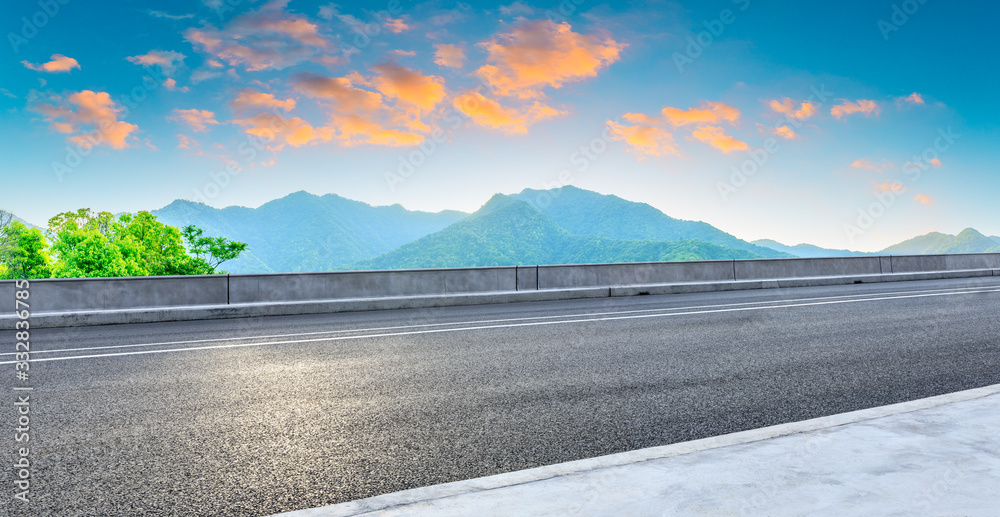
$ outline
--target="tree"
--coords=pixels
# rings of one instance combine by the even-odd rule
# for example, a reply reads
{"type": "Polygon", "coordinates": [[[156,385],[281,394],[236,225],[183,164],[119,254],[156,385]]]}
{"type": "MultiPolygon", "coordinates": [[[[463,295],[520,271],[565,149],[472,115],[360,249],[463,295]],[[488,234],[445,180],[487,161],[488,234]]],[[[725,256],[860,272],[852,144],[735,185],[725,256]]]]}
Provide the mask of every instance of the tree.
{"type": "Polygon", "coordinates": [[[36,228],[29,228],[17,221],[9,223],[0,230],[3,235],[3,248],[0,263],[0,278],[48,278],[51,274],[51,259],[47,250],[48,244],[42,232],[36,228]]]}
{"type": "Polygon", "coordinates": [[[238,258],[241,253],[246,250],[247,244],[242,242],[230,241],[224,237],[203,237],[203,230],[192,225],[183,227],[182,234],[187,243],[189,252],[194,255],[195,259],[203,261],[208,268],[210,273],[215,273],[218,267],[224,262],[238,258]]]}
{"type": "Polygon", "coordinates": [[[177,228],[160,223],[150,212],[142,211],[135,214],[122,214],[116,218],[108,212],[93,213],[89,208],[62,213],[49,220],[49,233],[53,240],[52,249],[57,258],[53,270],[55,277],[101,277],[212,274],[221,263],[238,257],[248,246],[243,243],[229,241],[222,237],[204,237],[201,230],[192,226],[186,227],[183,236],[195,256],[191,256],[185,248],[181,231],[177,228]]]}

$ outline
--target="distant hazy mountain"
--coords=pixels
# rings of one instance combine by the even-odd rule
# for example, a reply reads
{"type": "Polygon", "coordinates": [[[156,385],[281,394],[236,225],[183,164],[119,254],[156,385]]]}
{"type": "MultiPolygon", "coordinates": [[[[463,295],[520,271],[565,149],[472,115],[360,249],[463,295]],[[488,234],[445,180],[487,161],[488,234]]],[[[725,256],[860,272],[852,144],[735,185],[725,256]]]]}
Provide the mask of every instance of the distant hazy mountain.
{"type": "Polygon", "coordinates": [[[421,238],[384,255],[352,265],[352,269],[381,269],[490,266],[545,264],[625,262],[710,259],[756,258],[761,256],[745,250],[732,249],[695,240],[663,241],[616,239],[592,235],[574,235],[558,225],[548,216],[521,200],[521,196],[507,196],[498,194],[474,214],[438,232],[421,238]]]}
{"type": "Polygon", "coordinates": [[[1000,242],[986,236],[971,228],[967,228],[956,236],[935,232],[916,237],[884,249],[881,254],[935,254],[958,253],[1000,252],[1000,242]]]}
{"type": "Polygon", "coordinates": [[[294,272],[342,269],[344,265],[382,254],[428,234],[438,231],[467,216],[463,212],[451,211],[432,213],[407,210],[399,205],[377,207],[331,194],[319,196],[303,192],[296,192],[253,209],[243,207],[213,208],[203,204],[180,200],[152,213],[166,224],[182,227],[191,223],[205,230],[206,235],[222,236],[249,244],[248,251],[238,260],[226,263],[224,269],[233,272],[294,272]]]}
{"type": "Polygon", "coordinates": [[[876,253],[861,252],[842,249],[829,249],[809,244],[800,244],[792,246],[786,245],[770,239],[760,239],[751,242],[754,244],[804,258],[825,257],[835,257],[858,256],[873,255],[876,253]]]}
{"type": "Polygon", "coordinates": [[[12,217],[12,221],[16,221],[21,223],[25,225],[26,227],[31,228],[38,228],[44,230],[44,227],[38,227],[20,218],[15,214],[8,212],[9,213],[10,213],[12,217]]]}
{"type": "Polygon", "coordinates": [[[995,241],[999,244],[1000,244],[1000,236],[990,236],[991,239],[995,241]]]}
{"type": "Polygon", "coordinates": [[[789,257],[789,254],[743,241],[704,222],[680,220],[668,216],[648,204],[628,201],[613,195],[605,195],[571,186],[543,191],[527,189],[513,197],[527,202],[571,234],[596,236],[612,239],[660,241],[697,240],[729,248],[744,250],[763,257],[772,258],[789,257]]]}

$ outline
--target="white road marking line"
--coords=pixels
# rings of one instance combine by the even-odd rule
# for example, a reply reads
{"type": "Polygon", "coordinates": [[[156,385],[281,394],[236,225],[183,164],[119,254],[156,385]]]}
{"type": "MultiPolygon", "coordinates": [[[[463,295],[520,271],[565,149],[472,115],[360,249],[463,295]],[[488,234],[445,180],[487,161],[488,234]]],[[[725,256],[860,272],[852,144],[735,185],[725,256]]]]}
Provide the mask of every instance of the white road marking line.
{"type": "MultiPolygon", "coordinates": [[[[454,325],[472,325],[534,320],[627,314],[727,307],[751,305],[823,300],[904,294],[966,291],[972,289],[980,289],[984,287],[963,287],[926,290],[915,290],[805,298],[790,300],[776,300],[682,307],[670,307],[650,309],[568,314],[544,316],[450,322],[380,327],[360,329],[350,329],[258,336],[250,336],[134,344],[70,348],[34,351],[32,354],[74,352],[81,351],[152,347],[156,346],[179,345],[218,342],[228,342],[240,340],[284,338],[317,335],[336,334],[434,327],[454,325]]],[[[0,352],[0,356],[16,354],[12,352],[4,353],[0,352]]]]}
{"type": "MultiPolygon", "coordinates": [[[[703,314],[802,307],[914,298],[1000,292],[1000,288],[960,292],[936,293],[850,300],[837,300],[758,307],[738,307],[722,309],[692,311],[666,314],[640,314],[571,320],[519,323],[414,331],[298,340],[255,343],[244,343],[221,345],[113,353],[36,359],[31,362],[41,362],[152,354],[188,351],[233,348],[287,344],[296,344],[413,335],[504,328],[593,322],[703,314]]],[[[1,363],[0,365],[14,364],[15,360],[1,363]]]]}

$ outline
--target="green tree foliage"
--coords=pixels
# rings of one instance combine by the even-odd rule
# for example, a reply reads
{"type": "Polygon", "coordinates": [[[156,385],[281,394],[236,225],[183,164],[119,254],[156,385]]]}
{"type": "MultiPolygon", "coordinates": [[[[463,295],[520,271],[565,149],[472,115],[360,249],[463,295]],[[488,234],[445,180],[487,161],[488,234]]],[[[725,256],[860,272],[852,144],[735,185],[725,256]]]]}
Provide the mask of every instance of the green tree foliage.
{"type": "Polygon", "coordinates": [[[51,274],[51,259],[47,250],[47,242],[41,231],[36,228],[30,229],[20,222],[15,221],[6,223],[0,231],[0,278],[48,278],[51,274]]]}
{"type": "Polygon", "coordinates": [[[94,212],[88,209],[62,213],[50,219],[47,233],[51,247],[42,232],[6,218],[0,219],[0,277],[48,278],[111,277],[210,274],[222,263],[237,257],[246,249],[246,244],[230,241],[222,237],[203,237],[200,229],[193,227],[185,228],[185,235],[190,235],[191,255],[185,247],[180,229],[160,223],[149,211],[115,216],[108,212],[94,212]]]}
{"type": "Polygon", "coordinates": [[[190,251],[194,255],[196,260],[202,261],[213,272],[224,262],[238,258],[241,253],[247,249],[247,243],[231,241],[223,237],[209,237],[203,236],[203,230],[192,225],[184,226],[182,233],[190,251]]]}

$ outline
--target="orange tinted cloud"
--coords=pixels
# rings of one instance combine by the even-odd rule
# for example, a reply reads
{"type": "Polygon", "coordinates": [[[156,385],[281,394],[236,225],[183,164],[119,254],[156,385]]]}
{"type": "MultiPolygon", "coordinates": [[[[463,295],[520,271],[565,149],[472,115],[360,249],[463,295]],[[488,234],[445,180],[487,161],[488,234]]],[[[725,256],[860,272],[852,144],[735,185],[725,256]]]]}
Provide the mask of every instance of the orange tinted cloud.
{"type": "Polygon", "coordinates": [[[240,91],[231,104],[234,110],[239,113],[257,109],[264,110],[279,110],[290,111],[295,108],[296,104],[294,99],[279,100],[272,94],[262,92],[249,88],[240,91]]]}
{"type": "Polygon", "coordinates": [[[177,148],[182,149],[187,149],[189,150],[198,147],[198,143],[192,138],[186,135],[182,134],[177,134],[178,143],[177,148]]]}
{"type": "Polygon", "coordinates": [[[690,124],[703,124],[705,123],[714,124],[724,120],[732,124],[736,124],[740,116],[740,111],[734,107],[720,102],[706,101],[701,104],[700,108],[692,108],[685,110],[678,109],[673,107],[665,107],[661,112],[665,120],[669,123],[675,126],[690,124]]]}
{"type": "Polygon", "coordinates": [[[219,123],[214,119],[215,115],[212,111],[195,109],[173,109],[173,115],[168,119],[180,121],[188,125],[196,132],[202,132],[207,130],[207,125],[219,123]]]}
{"type": "Polygon", "coordinates": [[[892,183],[888,181],[879,184],[874,184],[874,190],[882,192],[887,192],[900,193],[906,190],[903,186],[897,183],[892,183]]]}
{"type": "Polygon", "coordinates": [[[194,46],[217,60],[235,67],[242,67],[249,71],[257,71],[269,69],[282,69],[303,61],[312,61],[327,65],[338,62],[339,58],[330,54],[334,47],[319,34],[317,25],[302,17],[283,12],[284,2],[269,2],[258,10],[236,17],[221,30],[206,24],[199,28],[190,28],[184,32],[184,38],[194,46]]]}
{"type": "Polygon", "coordinates": [[[767,103],[770,108],[776,112],[798,120],[803,120],[816,114],[817,110],[817,106],[813,102],[807,101],[802,101],[797,109],[794,105],[797,103],[790,98],[786,97],[780,100],[771,100],[767,103]]]}
{"type": "Polygon", "coordinates": [[[851,167],[866,170],[872,170],[876,172],[882,172],[889,169],[895,169],[894,165],[883,159],[881,164],[876,164],[872,162],[867,158],[862,158],[851,163],[851,167]]]}
{"type": "Polygon", "coordinates": [[[396,33],[400,33],[410,29],[409,25],[408,25],[401,19],[386,18],[385,21],[386,26],[391,32],[396,33]]]}
{"type": "Polygon", "coordinates": [[[450,44],[434,44],[435,52],[435,56],[434,63],[443,67],[462,68],[466,58],[464,48],[458,45],[450,44]]]}
{"type": "Polygon", "coordinates": [[[96,92],[89,90],[72,93],[63,103],[59,98],[60,105],[44,104],[31,108],[43,114],[54,130],[64,134],[71,134],[68,141],[81,145],[93,146],[102,144],[117,150],[129,147],[128,140],[131,134],[139,129],[137,125],[118,120],[121,109],[116,105],[107,92],[96,92]]]}
{"type": "Polygon", "coordinates": [[[76,59],[59,54],[53,54],[48,62],[40,64],[34,64],[25,60],[21,61],[24,66],[32,70],[52,73],[57,72],[68,72],[75,68],[80,70],[80,66],[76,59]]]}
{"type": "Polygon", "coordinates": [[[925,103],[921,95],[917,92],[913,92],[912,94],[902,99],[907,103],[915,104],[924,105],[925,103]]]}
{"type": "Polygon", "coordinates": [[[930,205],[933,201],[933,197],[921,194],[919,194],[914,197],[914,201],[923,205],[930,205]]]}
{"type": "Polygon", "coordinates": [[[431,75],[424,75],[420,72],[394,63],[386,63],[372,68],[378,75],[373,80],[374,87],[384,95],[418,107],[424,110],[431,109],[444,98],[445,94],[444,80],[440,77],[431,75]]]}
{"type": "Polygon", "coordinates": [[[310,73],[302,73],[292,78],[292,83],[299,91],[316,98],[322,99],[336,103],[340,108],[366,112],[370,112],[378,109],[383,106],[382,96],[378,93],[355,87],[353,83],[365,79],[358,77],[349,78],[345,77],[336,78],[310,73]]]}
{"type": "Polygon", "coordinates": [[[845,100],[840,104],[833,106],[830,112],[835,118],[840,119],[848,115],[856,113],[861,113],[867,116],[872,114],[877,115],[880,113],[880,109],[875,101],[862,99],[853,102],[845,100]]]}
{"type": "Polygon", "coordinates": [[[184,54],[172,51],[165,51],[153,50],[144,55],[140,55],[127,57],[127,60],[135,64],[146,66],[159,66],[165,75],[171,75],[186,57],[184,54]]]}
{"type": "Polygon", "coordinates": [[[380,74],[370,79],[354,73],[338,78],[308,73],[298,74],[292,81],[296,89],[310,96],[326,102],[329,110],[329,123],[327,127],[334,139],[347,146],[366,144],[389,146],[410,146],[422,143],[425,137],[416,131],[430,131],[429,127],[419,119],[424,107],[432,108],[444,95],[443,79],[433,76],[427,76],[402,66],[390,64],[375,68],[380,74]],[[385,94],[365,90],[357,85],[384,89],[385,94]],[[395,100],[397,104],[390,104],[388,100],[395,100]]]}
{"type": "Polygon", "coordinates": [[[528,126],[541,120],[563,114],[563,112],[544,105],[536,101],[529,107],[523,110],[501,106],[499,102],[485,97],[478,92],[470,91],[462,94],[454,99],[454,106],[482,126],[501,130],[510,133],[526,133],[528,126]]]}
{"type": "Polygon", "coordinates": [[[787,126],[780,126],[773,129],[773,134],[788,139],[794,139],[798,136],[792,129],[787,126]]]}
{"type": "Polygon", "coordinates": [[[642,159],[643,155],[661,156],[666,154],[679,155],[672,135],[659,127],[639,125],[626,126],[614,121],[606,121],[610,136],[613,140],[625,142],[628,146],[628,150],[642,159]]]}
{"type": "Polygon", "coordinates": [[[928,162],[935,167],[940,167],[942,164],[939,158],[933,158],[928,162]]]}
{"type": "Polygon", "coordinates": [[[574,32],[568,23],[557,23],[547,20],[522,22],[511,30],[480,44],[488,54],[487,63],[474,73],[497,94],[522,98],[540,98],[544,87],[560,88],[565,84],[596,76],[598,71],[617,61],[626,45],[615,41],[609,37],[592,34],[586,35],[574,32]]]}
{"type": "Polygon", "coordinates": [[[294,147],[299,147],[315,141],[329,141],[332,135],[328,128],[316,128],[301,118],[295,117],[288,118],[274,113],[261,113],[246,118],[234,120],[234,123],[244,127],[245,132],[269,143],[268,148],[273,151],[280,151],[286,144],[294,147]]]}
{"type": "Polygon", "coordinates": [[[725,153],[741,150],[745,150],[749,149],[749,145],[745,142],[736,139],[730,136],[725,134],[722,127],[714,126],[698,126],[696,130],[692,132],[692,136],[701,141],[707,143],[725,153]]]}

